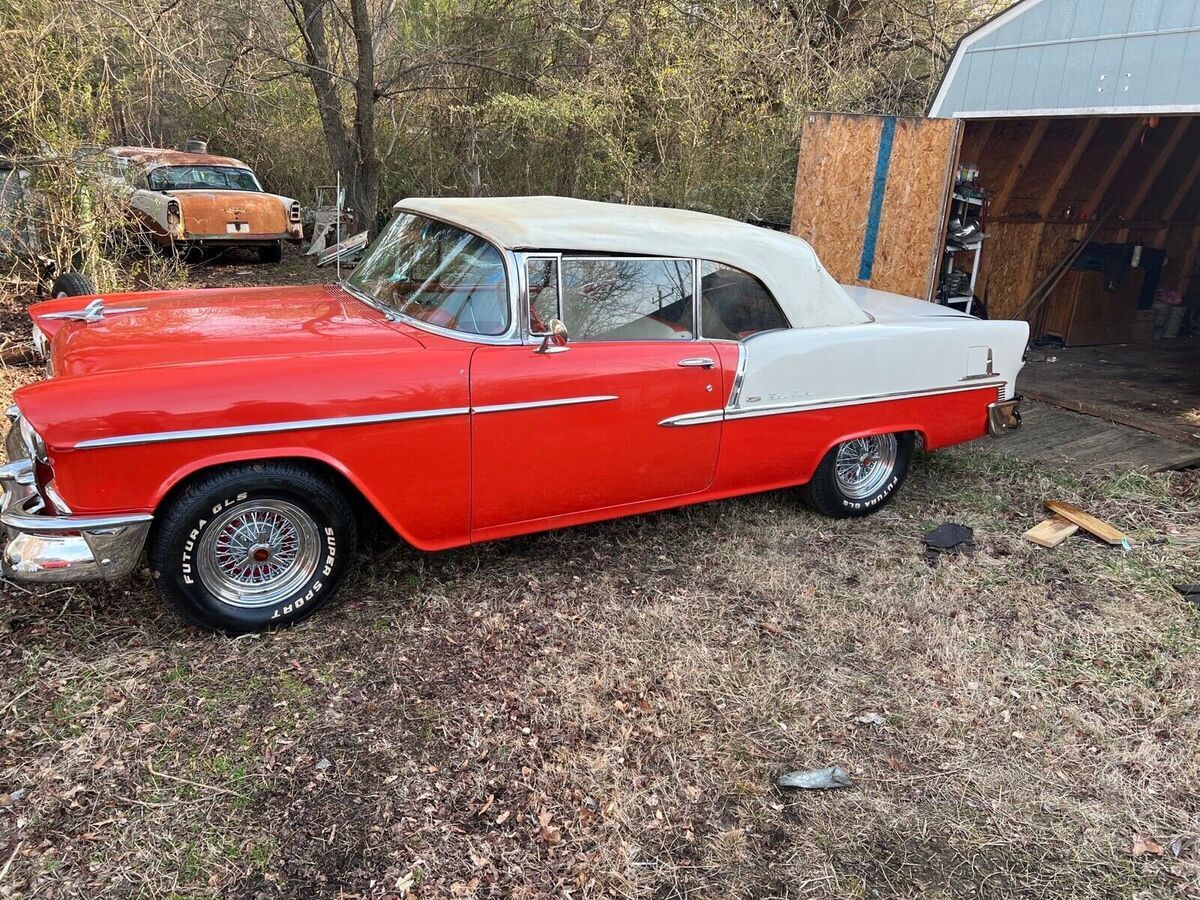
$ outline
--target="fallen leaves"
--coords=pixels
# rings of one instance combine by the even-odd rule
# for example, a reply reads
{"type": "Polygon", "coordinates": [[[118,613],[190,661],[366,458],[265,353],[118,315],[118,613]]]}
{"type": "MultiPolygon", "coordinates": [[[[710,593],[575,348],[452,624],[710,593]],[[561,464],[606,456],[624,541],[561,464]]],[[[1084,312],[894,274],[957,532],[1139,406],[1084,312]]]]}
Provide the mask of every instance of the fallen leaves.
{"type": "Polygon", "coordinates": [[[1163,846],[1150,837],[1143,835],[1136,835],[1133,839],[1132,843],[1131,854],[1135,857],[1140,857],[1148,855],[1158,856],[1162,856],[1164,852],[1163,846]]]}
{"type": "Polygon", "coordinates": [[[561,842],[561,831],[559,827],[552,824],[553,818],[553,814],[548,810],[543,810],[538,814],[539,828],[539,838],[549,846],[555,846],[561,842]]]}

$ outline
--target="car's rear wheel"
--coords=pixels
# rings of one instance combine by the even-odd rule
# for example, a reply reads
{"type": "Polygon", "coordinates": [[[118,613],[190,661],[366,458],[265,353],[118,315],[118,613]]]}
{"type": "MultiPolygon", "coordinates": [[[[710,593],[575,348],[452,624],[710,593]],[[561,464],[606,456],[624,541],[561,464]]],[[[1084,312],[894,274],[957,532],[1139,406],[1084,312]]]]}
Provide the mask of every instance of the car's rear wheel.
{"type": "Polygon", "coordinates": [[[283,249],[282,241],[277,241],[272,244],[261,246],[258,250],[259,260],[264,263],[277,263],[281,262],[283,249]]]}
{"type": "Polygon", "coordinates": [[[284,462],[236,466],[202,477],[173,499],[157,517],[148,556],[161,592],[172,607],[189,621],[211,629],[234,634],[293,624],[312,614],[333,595],[353,556],[358,539],[354,513],[338,486],[305,467],[284,462]]]}
{"type": "Polygon", "coordinates": [[[800,494],[806,505],[826,515],[844,518],[864,516],[876,511],[891,501],[907,476],[916,439],[911,432],[892,434],[869,435],[841,442],[826,454],[810,481],[801,487],[800,494]]]}

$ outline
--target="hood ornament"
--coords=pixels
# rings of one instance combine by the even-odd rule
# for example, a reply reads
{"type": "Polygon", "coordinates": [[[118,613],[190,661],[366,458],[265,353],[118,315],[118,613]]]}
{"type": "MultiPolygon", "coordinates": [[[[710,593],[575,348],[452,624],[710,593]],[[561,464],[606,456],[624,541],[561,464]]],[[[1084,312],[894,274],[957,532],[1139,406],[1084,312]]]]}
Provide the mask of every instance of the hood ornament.
{"type": "Polygon", "coordinates": [[[102,298],[96,297],[82,309],[48,313],[44,314],[39,318],[48,319],[65,319],[83,321],[87,323],[98,322],[109,316],[146,310],[148,307],[125,307],[109,310],[105,309],[102,298]]]}

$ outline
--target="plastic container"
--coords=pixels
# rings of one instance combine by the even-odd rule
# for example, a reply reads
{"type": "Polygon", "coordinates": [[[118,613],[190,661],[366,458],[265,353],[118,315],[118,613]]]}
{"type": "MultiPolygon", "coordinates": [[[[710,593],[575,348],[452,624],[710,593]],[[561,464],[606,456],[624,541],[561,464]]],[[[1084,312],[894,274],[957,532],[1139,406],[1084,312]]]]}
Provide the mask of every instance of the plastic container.
{"type": "Polygon", "coordinates": [[[1184,318],[1185,311],[1185,307],[1181,305],[1168,307],[1168,312],[1166,317],[1163,336],[1168,339],[1177,338],[1184,318]]]}

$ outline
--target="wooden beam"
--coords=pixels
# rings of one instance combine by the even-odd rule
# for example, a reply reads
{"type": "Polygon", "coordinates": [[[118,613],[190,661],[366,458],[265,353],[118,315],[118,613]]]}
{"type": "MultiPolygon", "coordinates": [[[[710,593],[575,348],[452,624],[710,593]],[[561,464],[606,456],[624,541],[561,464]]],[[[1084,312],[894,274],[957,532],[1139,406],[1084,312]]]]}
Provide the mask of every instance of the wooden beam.
{"type": "MultiPolygon", "coordinates": [[[[1172,221],[1158,220],[1134,220],[1123,223],[1122,227],[1132,230],[1165,230],[1172,227],[1189,227],[1200,223],[1194,219],[1177,219],[1172,221]]],[[[1080,220],[1076,219],[1052,218],[1043,221],[1034,219],[1022,220],[1008,220],[1005,224],[1054,224],[1065,225],[1078,224],[1080,220]]]]}
{"type": "Polygon", "coordinates": [[[1126,206],[1121,218],[1128,220],[1132,219],[1148,195],[1158,177],[1191,124],[1191,119],[1187,117],[1179,117],[1162,151],[1144,173],[1139,188],[1126,206]]]}
{"type": "MultiPolygon", "coordinates": [[[[964,161],[977,163],[984,158],[984,150],[995,128],[997,119],[990,119],[977,123],[968,123],[967,127],[971,127],[975,134],[972,141],[974,146],[970,149],[976,158],[964,161]]],[[[964,145],[966,143],[964,134],[964,145]]]]}
{"type": "Polygon", "coordinates": [[[1108,167],[1103,174],[1085,204],[1084,209],[1087,215],[1092,216],[1096,215],[1099,206],[1112,182],[1120,170],[1144,129],[1145,121],[1142,117],[1131,120],[1130,127],[1120,147],[1110,160],[1108,167]]]}
{"type": "Polygon", "coordinates": [[[1000,216],[1006,211],[1007,205],[1021,177],[1043,137],[1051,120],[1047,118],[1042,118],[1036,121],[1003,185],[993,200],[992,207],[994,216],[1000,216]]]}
{"type": "MultiPolygon", "coordinates": [[[[1174,194],[1162,216],[1162,220],[1169,223],[1172,219],[1200,176],[1200,153],[1197,153],[1191,167],[1174,194]]],[[[1195,152],[1193,148],[1185,152],[1195,152]]]]}
{"type": "Polygon", "coordinates": [[[1062,191],[1092,139],[1101,122],[1100,117],[1094,117],[1086,122],[1080,132],[1071,151],[1060,167],[1039,208],[1039,214],[1042,219],[1046,218],[1054,208],[1058,201],[1062,191]]]}
{"type": "Polygon", "coordinates": [[[1182,258],[1177,281],[1177,290],[1182,293],[1186,292],[1192,271],[1195,264],[1197,253],[1200,248],[1200,226],[1194,226],[1191,231],[1189,245],[1182,258]]]}

